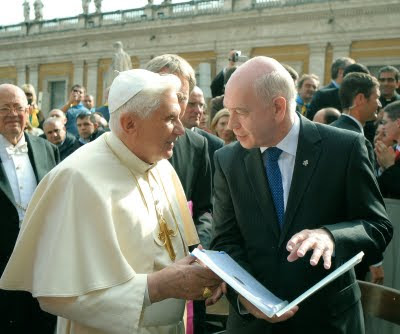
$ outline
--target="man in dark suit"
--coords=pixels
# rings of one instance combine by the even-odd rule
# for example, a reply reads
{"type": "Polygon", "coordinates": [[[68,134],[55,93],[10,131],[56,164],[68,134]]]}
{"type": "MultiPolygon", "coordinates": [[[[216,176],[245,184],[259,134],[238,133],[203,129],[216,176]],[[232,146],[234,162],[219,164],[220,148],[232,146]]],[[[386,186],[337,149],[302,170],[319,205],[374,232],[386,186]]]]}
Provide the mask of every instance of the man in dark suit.
{"type": "MultiPolygon", "coordinates": [[[[175,169],[180,179],[186,196],[188,200],[193,202],[193,217],[200,240],[203,247],[208,248],[211,236],[212,213],[211,168],[208,153],[208,146],[205,138],[185,128],[185,134],[178,138],[174,145],[172,158],[169,160],[175,169]]],[[[176,55],[165,54],[154,58],[146,64],[146,69],[158,73],[167,73],[174,74],[180,78],[182,85],[178,97],[179,102],[181,109],[181,118],[185,111],[188,103],[189,94],[195,86],[196,82],[193,68],[182,58],[176,55]]]]}
{"type": "Polygon", "coordinates": [[[208,151],[211,164],[212,174],[214,176],[214,152],[224,146],[224,142],[218,137],[203,130],[199,128],[201,118],[204,113],[206,106],[203,92],[200,88],[196,86],[190,94],[188,104],[186,108],[185,112],[181,118],[184,127],[202,136],[207,140],[208,146],[208,151]]]}
{"type": "MultiPolygon", "coordinates": [[[[385,212],[384,203],[372,173],[362,135],[311,122],[295,112],[295,89],[293,81],[285,69],[276,60],[265,57],[256,57],[243,64],[234,74],[226,87],[225,104],[230,112],[229,126],[235,133],[239,142],[225,147],[215,154],[215,190],[214,223],[212,249],[225,251],[273,293],[284,300],[291,301],[357,253],[363,250],[367,263],[376,263],[392,237],[392,227],[385,212]]],[[[299,305],[280,317],[268,318],[245,299],[229,289],[228,298],[231,304],[228,326],[228,333],[364,333],[364,327],[359,288],[355,279],[354,270],[350,270],[299,305]]]]}
{"type": "MultiPolygon", "coordinates": [[[[209,157],[207,140],[202,136],[186,128],[185,133],[177,139],[173,148],[173,155],[169,160],[177,173],[181,182],[188,201],[192,201],[192,215],[199,237],[201,243],[204,248],[208,249],[211,241],[212,213],[212,181],[211,166],[209,157]]],[[[196,83],[194,71],[187,61],[176,55],[170,55],[166,54],[153,58],[150,62],[146,64],[146,69],[158,73],[169,73],[174,74],[180,78],[182,84],[178,98],[181,109],[180,119],[182,119],[188,104],[189,95],[193,90],[196,83]]],[[[201,301],[194,301],[194,334],[201,334],[205,332],[205,304],[201,301]]]]}
{"type": "MultiPolygon", "coordinates": [[[[331,124],[331,126],[356,132],[364,136],[364,132],[363,128],[367,121],[375,121],[377,117],[377,112],[381,105],[379,99],[380,95],[379,84],[377,80],[368,74],[362,73],[349,73],[344,79],[339,90],[340,99],[343,108],[343,112],[339,119],[331,124]]],[[[371,273],[371,281],[374,283],[383,283],[384,273],[381,263],[383,257],[379,262],[370,266],[363,262],[356,266],[356,275],[358,279],[364,280],[369,269],[371,273]]],[[[365,137],[365,145],[367,149],[369,159],[371,163],[371,168],[374,172],[375,160],[375,156],[372,143],[365,137]]]]}
{"type": "Polygon", "coordinates": [[[227,70],[233,67],[235,67],[237,61],[235,58],[235,54],[239,51],[231,49],[229,53],[228,58],[228,64],[224,69],[220,71],[212,81],[210,87],[213,99],[214,98],[223,95],[226,82],[227,82],[226,73],[227,70]]]}
{"type": "MultiPolygon", "coordinates": [[[[42,138],[32,136],[23,132],[28,116],[28,105],[24,92],[16,86],[4,83],[0,88],[0,209],[2,217],[0,231],[0,274],[2,274],[15,245],[21,224],[30,199],[37,185],[44,176],[48,172],[59,162],[59,155],[57,147],[42,138]]],[[[31,293],[0,290],[0,333],[19,334],[34,333],[53,334],[55,329],[56,317],[42,311],[36,299],[32,298],[31,293]]]]}
{"type": "Polygon", "coordinates": [[[380,173],[377,179],[381,192],[384,197],[400,199],[400,100],[389,104],[385,107],[382,120],[383,130],[386,137],[394,140],[398,143],[394,147],[385,145],[382,141],[377,141],[375,148],[378,163],[380,167],[380,173]]]}
{"type": "MultiPolygon", "coordinates": [[[[342,108],[339,96],[339,88],[340,86],[338,83],[336,87],[325,89],[320,90],[315,93],[311,102],[310,107],[306,115],[311,121],[315,115],[320,109],[328,107],[332,107],[342,111],[342,108]]],[[[340,84],[343,82],[345,76],[349,73],[356,72],[365,73],[370,74],[369,70],[363,65],[358,63],[350,63],[347,67],[342,70],[341,75],[340,84]]]]}
{"type": "MultiPolygon", "coordinates": [[[[379,82],[373,77],[368,74],[362,73],[349,73],[343,81],[339,91],[340,99],[343,110],[341,115],[338,120],[332,123],[331,125],[339,128],[357,132],[358,133],[365,134],[363,129],[367,121],[375,121],[377,118],[377,112],[381,105],[379,98],[380,97],[379,82]]],[[[372,143],[368,139],[364,138],[372,168],[375,165],[375,156],[372,143]]]]}
{"type": "Polygon", "coordinates": [[[331,82],[327,85],[320,89],[324,89],[339,88],[342,81],[343,81],[344,75],[344,69],[355,62],[352,58],[345,57],[342,57],[338,58],[332,63],[331,68],[331,82]]]}

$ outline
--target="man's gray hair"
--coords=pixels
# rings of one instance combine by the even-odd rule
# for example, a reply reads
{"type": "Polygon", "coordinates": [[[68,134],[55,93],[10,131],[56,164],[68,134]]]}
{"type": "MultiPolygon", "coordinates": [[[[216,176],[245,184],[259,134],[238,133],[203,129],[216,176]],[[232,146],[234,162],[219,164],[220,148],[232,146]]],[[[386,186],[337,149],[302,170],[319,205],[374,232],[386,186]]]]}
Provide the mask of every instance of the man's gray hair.
{"type": "Polygon", "coordinates": [[[263,101],[267,104],[270,104],[275,97],[282,96],[287,102],[287,111],[295,111],[295,105],[296,89],[293,80],[285,68],[280,71],[276,70],[268,73],[257,79],[254,84],[255,91],[257,96],[263,101]]]}
{"type": "Polygon", "coordinates": [[[194,71],[190,64],[186,60],[179,56],[174,54],[165,54],[156,57],[151,60],[146,64],[145,69],[157,73],[163,72],[164,71],[168,73],[173,74],[181,78],[188,80],[189,84],[189,94],[196,85],[196,80],[194,71]]]}
{"type": "Polygon", "coordinates": [[[52,117],[47,118],[45,121],[44,121],[42,126],[44,130],[44,127],[48,124],[52,124],[57,125],[55,124],[60,123],[60,124],[63,128],[65,125],[60,118],[52,117]]]}
{"type": "Polygon", "coordinates": [[[136,95],[130,99],[124,104],[116,110],[110,114],[109,127],[112,132],[116,133],[121,130],[120,122],[120,118],[123,113],[128,113],[136,114],[139,118],[143,119],[148,117],[156,110],[160,107],[163,93],[170,89],[176,89],[178,88],[171,83],[166,83],[163,85],[155,88],[153,87],[144,89],[136,95]]]}

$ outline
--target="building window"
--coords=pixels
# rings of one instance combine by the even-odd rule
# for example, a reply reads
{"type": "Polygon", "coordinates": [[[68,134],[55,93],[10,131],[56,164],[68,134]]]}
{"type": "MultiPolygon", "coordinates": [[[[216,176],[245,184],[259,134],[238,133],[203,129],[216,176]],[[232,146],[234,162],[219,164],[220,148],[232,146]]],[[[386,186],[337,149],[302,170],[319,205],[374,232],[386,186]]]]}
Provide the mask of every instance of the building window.
{"type": "Polygon", "coordinates": [[[59,108],[63,106],[67,100],[65,94],[66,96],[66,81],[52,81],[48,84],[50,84],[50,110],[54,109],[55,108],[59,108]]]}

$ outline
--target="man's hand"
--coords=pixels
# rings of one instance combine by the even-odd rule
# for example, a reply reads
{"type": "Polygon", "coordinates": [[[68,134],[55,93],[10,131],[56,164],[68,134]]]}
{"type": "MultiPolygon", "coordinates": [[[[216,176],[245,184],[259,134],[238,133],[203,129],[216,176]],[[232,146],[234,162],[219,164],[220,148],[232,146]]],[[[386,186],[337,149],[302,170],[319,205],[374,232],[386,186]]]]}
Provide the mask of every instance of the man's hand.
{"type": "Polygon", "coordinates": [[[218,302],[218,301],[222,296],[222,295],[227,293],[227,286],[225,282],[222,282],[218,287],[215,291],[214,289],[213,295],[211,297],[207,298],[205,302],[206,306],[210,306],[213,305],[218,302]]]}
{"type": "Polygon", "coordinates": [[[383,284],[384,276],[384,270],[382,265],[378,266],[370,266],[369,268],[371,275],[371,282],[377,284],[383,284]]]}
{"type": "Polygon", "coordinates": [[[287,244],[287,249],[290,253],[287,258],[290,263],[305,255],[307,251],[312,249],[313,253],[310,260],[310,264],[313,266],[317,265],[322,255],[324,263],[324,268],[328,270],[331,266],[331,259],[334,249],[334,242],[332,237],[329,232],[324,229],[317,229],[313,230],[304,230],[296,234],[291,238],[287,244]]]}
{"type": "Polygon", "coordinates": [[[203,293],[206,287],[213,291],[213,296],[209,297],[214,298],[215,291],[221,283],[221,279],[210,270],[197,263],[195,257],[189,255],[173,264],[157,272],[148,275],[148,289],[150,300],[153,303],[169,298],[173,298],[191,300],[204,300],[203,293]]]}
{"type": "Polygon", "coordinates": [[[394,165],[395,161],[395,152],[393,148],[389,146],[389,147],[384,144],[383,142],[379,141],[378,140],[375,146],[375,151],[378,163],[379,164],[381,168],[386,169],[394,165]]]}
{"type": "Polygon", "coordinates": [[[271,323],[275,323],[285,321],[294,316],[298,309],[298,306],[293,307],[293,308],[281,316],[280,317],[274,316],[271,318],[267,316],[261,311],[242,296],[240,294],[239,299],[239,300],[243,307],[245,307],[247,311],[255,317],[259,319],[263,319],[271,323]]]}

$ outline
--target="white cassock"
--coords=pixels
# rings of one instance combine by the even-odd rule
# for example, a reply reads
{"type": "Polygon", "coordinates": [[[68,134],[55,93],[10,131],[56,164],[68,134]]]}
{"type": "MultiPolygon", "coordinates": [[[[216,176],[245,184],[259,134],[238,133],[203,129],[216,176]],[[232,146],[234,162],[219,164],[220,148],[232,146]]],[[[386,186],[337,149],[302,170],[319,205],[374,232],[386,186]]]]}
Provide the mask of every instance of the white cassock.
{"type": "Polygon", "coordinates": [[[171,239],[178,260],[187,255],[187,246],[199,243],[196,231],[188,210],[186,199],[176,173],[168,161],[163,160],[150,166],[137,157],[112,133],[106,133],[95,141],[84,146],[57,166],[41,181],[30,203],[13,253],[0,281],[0,289],[29,291],[38,298],[44,310],[59,315],[57,327],[57,334],[142,333],[183,333],[182,319],[185,305],[185,300],[169,299],[150,305],[147,289],[147,274],[160,270],[173,263],[159,236],[159,221],[156,209],[162,214],[171,230],[175,232],[171,239]]]}

